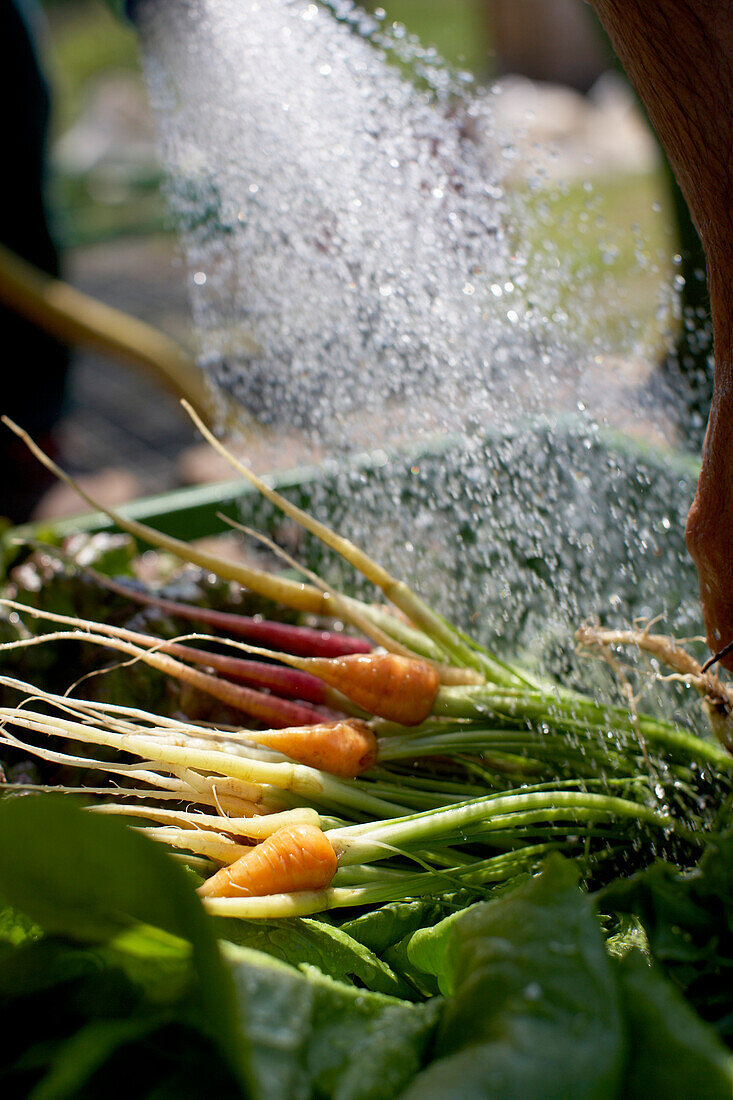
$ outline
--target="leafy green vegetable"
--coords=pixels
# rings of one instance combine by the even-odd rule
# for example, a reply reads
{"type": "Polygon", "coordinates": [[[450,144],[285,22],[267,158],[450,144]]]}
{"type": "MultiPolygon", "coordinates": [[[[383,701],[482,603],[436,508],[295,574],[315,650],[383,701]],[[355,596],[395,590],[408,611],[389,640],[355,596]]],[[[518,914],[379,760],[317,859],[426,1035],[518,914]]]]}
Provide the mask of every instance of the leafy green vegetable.
{"type": "Polygon", "coordinates": [[[601,893],[605,909],[620,913],[607,946],[590,898],[579,890],[576,866],[559,856],[550,857],[540,874],[488,901],[453,911],[465,896],[389,905],[337,927],[319,920],[247,922],[214,921],[205,914],[185,873],[160,847],[113,819],[88,814],[61,797],[6,798],[0,809],[0,963],[0,1091],[5,1099],[74,1100],[124,1091],[142,1097],[193,1100],[207,1095],[251,1096],[258,1100],[451,1100],[566,1100],[643,1100],[658,1095],[668,1100],[733,1100],[733,1056],[662,972],[663,965],[680,988],[701,992],[706,1010],[725,1008],[730,999],[731,869],[733,846],[726,836],[686,875],[662,863],[601,893]],[[426,994],[437,983],[445,994],[417,1004],[393,994],[415,995],[412,982],[426,994]],[[647,938],[654,966],[635,948],[647,938]],[[239,943],[216,944],[216,934],[235,936],[239,943]]]}
{"type": "Polygon", "coordinates": [[[86,813],[62,796],[11,798],[0,803],[0,898],[36,921],[46,932],[89,944],[110,944],[119,953],[145,955],[150,966],[150,954],[170,956],[180,949],[173,937],[189,945],[192,975],[191,996],[200,1025],[217,1045],[223,1058],[244,1081],[244,1065],[233,987],[220,955],[210,922],[183,872],[158,845],[114,820],[86,813]],[[167,938],[144,933],[143,924],[169,934],[167,938]]]}
{"type": "Polygon", "coordinates": [[[560,857],[551,857],[541,875],[496,900],[477,905],[436,927],[433,938],[415,942],[412,960],[432,969],[449,995],[436,1038],[436,1061],[415,1079],[405,1098],[460,1097],[502,1098],[611,1098],[617,1096],[624,1066],[624,1037],[619,995],[599,927],[589,900],[578,892],[578,870],[560,857]]]}
{"type": "Polygon", "coordinates": [[[707,1027],[655,967],[651,967],[639,952],[634,951],[623,958],[618,967],[619,981],[626,1016],[629,1045],[629,1061],[623,1091],[624,1100],[648,1100],[650,1095],[664,1096],[666,1100],[728,1100],[733,1096],[733,1057],[722,1045],[711,1028],[707,1027]]]}
{"type": "Polygon", "coordinates": [[[457,894],[422,898],[407,901],[390,903],[343,924],[341,928],[380,956],[385,964],[409,983],[412,998],[434,996],[440,989],[433,975],[413,964],[409,951],[413,935],[431,931],[434,926],[452,912],[460,911],[476,896],[466,891],[457,894]]]}
{"type": "Polygon", "coordinates": [[[116,947],[90,947],[47,936],[39,941],[29,941],[0,955],[0,1012],[5,1023],[0,1033],[0,1091],[4,1097],[69,1097],[106,1095],[123,1090],[126,1081],[132,1095],[147,1095],[147,1090],[175,1080],[179,1069],[190,1059],[184,1088],[179,1082],[175,1096],[204,1096],[209,1088],[194,1060],[206,1066],[210,1084],[217,1081],[226,1095],[241,1095],[240,1087],[218,1051],[200,1028],[200,1018],[191,977],[190,951],[178,940],[177,982],[171,981],[173,945],[162,948],[162,966],[155,959],[150,941],[147,947],[146,983],[136,982],[123,961],[130,944],[124,936],[116,947]],[[155,986],[156,997],[147,994],[155,986]]]}
{"type": "Polygon", "coordinates": [[[311,967],[304,974],[250,949],[231,946],[227,951],[239,996],[240,1013],[250,1049],[256,1096],[273,1100],[305,1100],[312,1095],[337,1100],[387,1100],[400,1094],[422,1065],[441,1004],[437,1000],[424,1005],[412,1005],[384,995],[359,989],[331,979],[311,967]]]}
{"type": "Polygon", "coordinates": [[[341,925],[342,930],[377,954],[382,955],[386,950],[402,941],[404,937],[423,928],[429,928],[452,912],[459,910],[467,904],[468,893],[441,897],[426,897],[413,900],[386,904],[341,925]]]}
{"type": "Polygon", "coordinates": [[[222,935],[239,945],[256,949],[297,967],[316,967],[325,975],[374,991],[412,1000],[413,994],[410,986],[384,962],[366,947],[344,931],[321,921],[304,918],[288,920],[264,920],[253,922],[218,921],[217,926],[222,935]]]}
{"type": "Polygon", "coordinates": [[[617,880],[596,895],[602,911],[630,914],[638,918],[647,936],[651,955],[704,1019],[712,1023],[729,1044],[733,1043],[733,829],[709,844],[696,868],[682,874],[671,864],[660,862],[626,880],[617,880]]]}

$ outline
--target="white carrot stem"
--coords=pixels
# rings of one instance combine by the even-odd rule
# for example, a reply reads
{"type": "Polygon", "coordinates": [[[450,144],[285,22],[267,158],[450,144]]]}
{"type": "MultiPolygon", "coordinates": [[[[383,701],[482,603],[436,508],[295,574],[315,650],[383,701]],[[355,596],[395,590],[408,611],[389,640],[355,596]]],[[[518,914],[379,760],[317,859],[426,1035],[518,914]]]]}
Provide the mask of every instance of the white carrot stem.
{"type": "Polygon", "coordinates": [[[141,827],[136,830],[157,841],[204,856],[222,865],[229,865],[251,850],[248,846],[238,844],[216,832],[204,830],[188,830],[172,827],[141,827]]]}
{"type": "MultiPolygon", "coordinates": [[[[202,901],[208,912],[215,916],[251,919],[277,919],[291,917],[301,917],[320,912],[333,907],[333,900],[340,892],[334,888],[328,888],[323,890],[298,892],[257,897],[229,898],[203,898],[202,901]]],[[[232,955],[236,956],[237,948],[232,945],[232,955]]],[[[226,945],[224,949],[225,956],[229,951],[230,946],[226,945]]]]}
{"type": "Polygon", "coordinates": [[[143,806],[136,807],[125,804],[106,803],[92,806],[88,809],[96,813],[137,817],[172,825],[178,824],[212,830],[235,836],[245,836],[251,839],[263,840],[285,826],[302,825],[312,825],[320,827],[321,821],[320,815],[310,807],[304,807],[278,813],[260,816],[229,817],[198,813],[192,813],[182,810],[143,806]]]}

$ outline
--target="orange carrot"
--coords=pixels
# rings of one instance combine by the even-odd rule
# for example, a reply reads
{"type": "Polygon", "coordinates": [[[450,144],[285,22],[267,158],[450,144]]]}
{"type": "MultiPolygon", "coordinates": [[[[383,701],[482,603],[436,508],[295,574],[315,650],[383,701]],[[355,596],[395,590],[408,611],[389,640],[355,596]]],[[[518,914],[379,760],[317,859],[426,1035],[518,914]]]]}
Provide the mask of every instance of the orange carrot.
{"type": "MultiPolygon", "coordinates": [[[[352,701],[372,714],[406,726],[417,725],[426,719],[430,713],[439,687],[439,672],[430,662],[391,653],[357,654],[333,658],[312,658],[298,660],[296,667],[311,672],[328,685],[340,691],[352,701]]],[[[289,664],[296,664],[293,660],[283,655],[282,659],[289,664]]]]}
{"type": "Polygon", "coordinates": [[[377,756],[377,742],[374,734],[366,723],[356,720],[350,720],[273,730],[246,732],[246,736],[256,743],[283,753],[298,762],[342,778],[354,778],[375,764],[377,756]]]}
{"type": "Polygon", "coordinates": [[[337,857],[330,842],[320,829],[311,825],[297,825],[281,828],[229,866],[218,871],[199,888],[198,893],[204,897],[253,897],[323,889],[331,883],[337,869],[337,857]]]}

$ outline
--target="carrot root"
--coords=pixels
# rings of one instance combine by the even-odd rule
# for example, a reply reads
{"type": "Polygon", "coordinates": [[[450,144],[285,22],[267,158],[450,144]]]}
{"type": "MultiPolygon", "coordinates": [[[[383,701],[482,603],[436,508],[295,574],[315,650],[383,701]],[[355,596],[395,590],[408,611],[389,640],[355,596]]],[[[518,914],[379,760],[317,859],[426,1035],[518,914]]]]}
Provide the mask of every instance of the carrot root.
{"type": "Polygon", "coordinates": [[[390,652],[364,655],[353,655],[328,660],[317,658],[307,659],[299,666],[310,671],[358,705],[374,715],[407,726],[418,725],[430,715],[440,684],[439,672],[434,665],[422,659],[404,657],[390,652]]]}
{"type": "Polygon", "coordinates": [[[198,890],[201,897],[259,897],[275,894],[323,890],[330,884],[337,870],[337,857],[327,837],[319,828],[308,825],[297,825],[280,829],[228,867],[223,868],[204,883],[198,890]]]}
{"type": "Polygon", "coordinates": [[[378,749],[376,737],[370,728],[363,722],[352,720],[276,730],[245,732],[256,743],[273,749],[301,763],[341,778],[354,778],[375,765],[377,759],[378,749]]]}

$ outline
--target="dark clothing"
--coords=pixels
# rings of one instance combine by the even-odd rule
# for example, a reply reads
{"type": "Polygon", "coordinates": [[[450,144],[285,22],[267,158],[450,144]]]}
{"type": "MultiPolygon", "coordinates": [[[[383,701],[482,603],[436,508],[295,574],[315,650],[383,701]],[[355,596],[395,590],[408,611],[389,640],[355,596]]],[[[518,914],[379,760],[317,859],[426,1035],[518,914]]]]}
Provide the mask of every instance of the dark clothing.
{"type": "MultiPolygon", "coordinates": [[[[58,275],[59,259],[49,228],[45,194],[49,93],[37,56],[32,25],[33,10],[22,0],[0,0],[0,101],[3,105],[3,153],[0,177],[0,241],[23,258],[52,275],[58,275]]],[[[67,348],[0,304],[0,370],[2,374],[2,410],[38,438],[46,437],[58,420],[62,407],[69,355],[67,348]]],[[[23,518],[47,483],[47,478],[20,454],[3,430],[2,449],[8,474],[0,486],[0,514],[16,520],[23,518]]]]}

